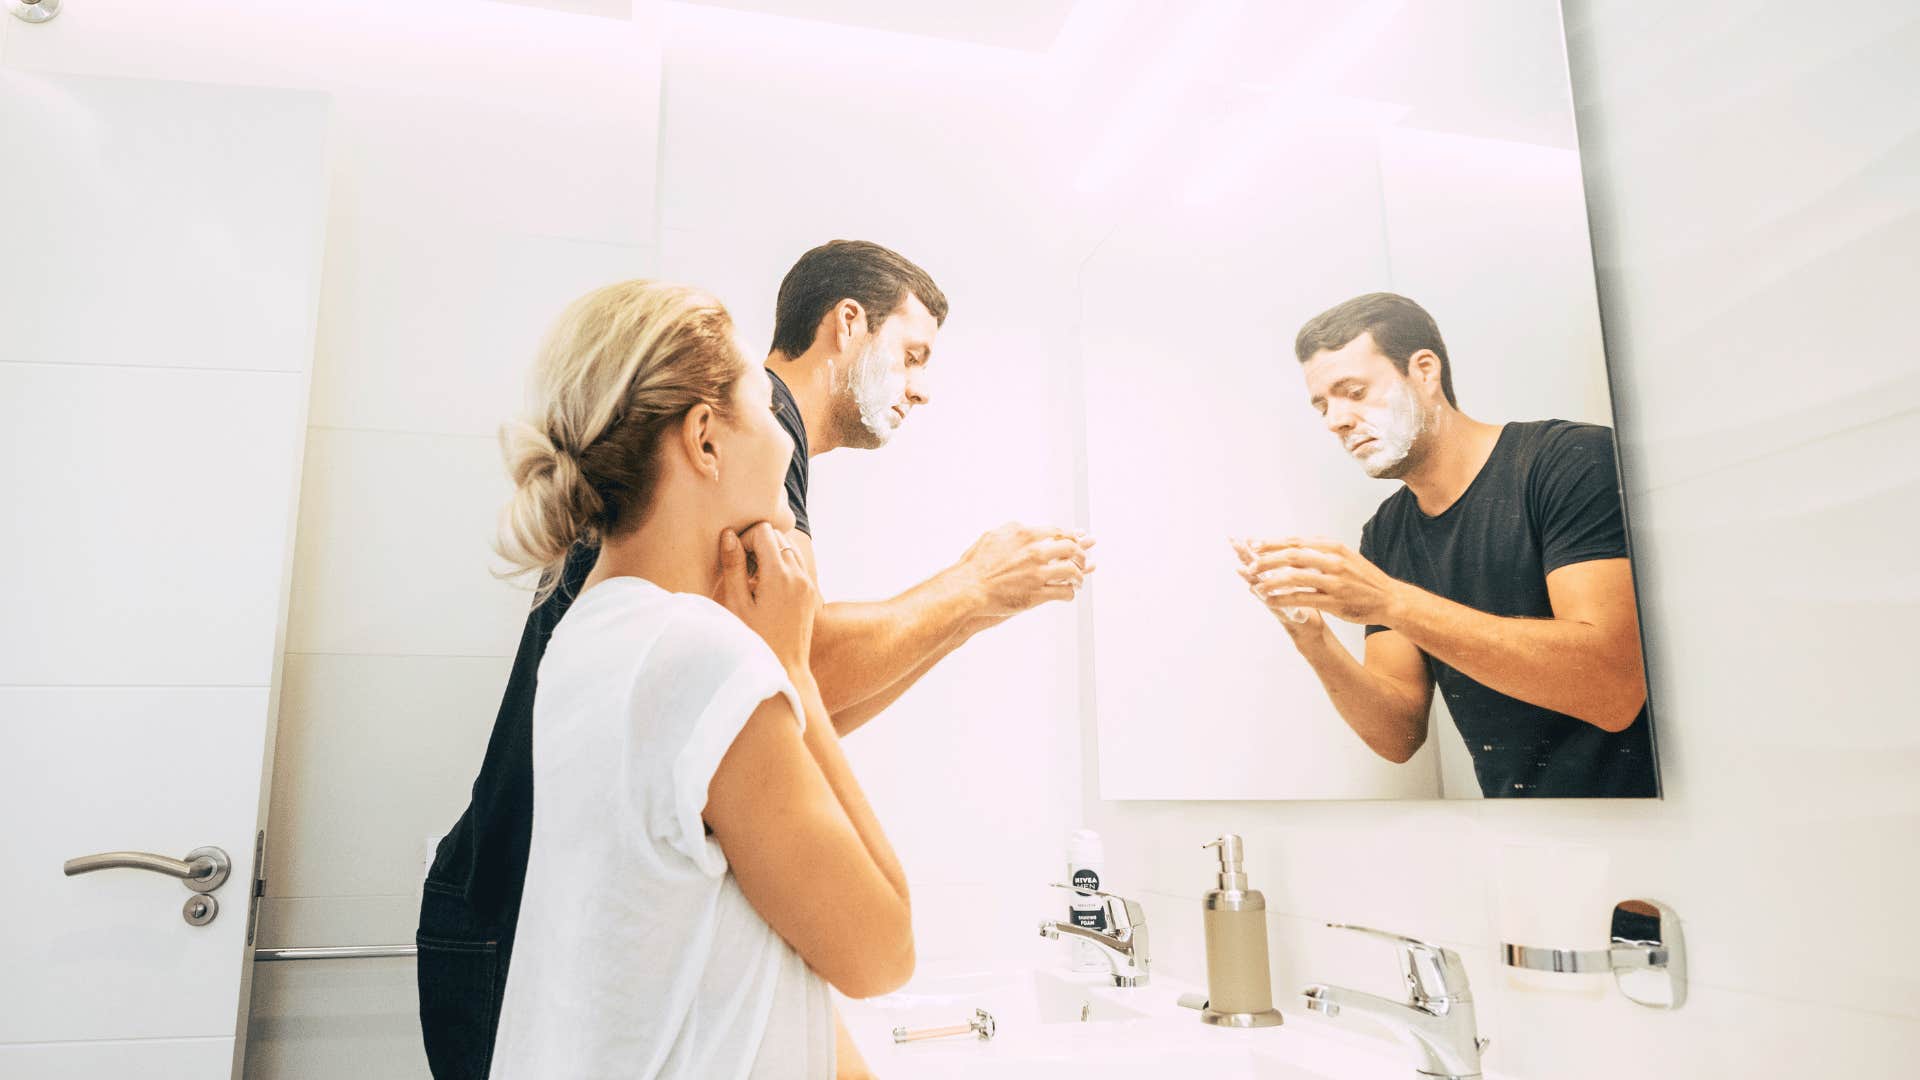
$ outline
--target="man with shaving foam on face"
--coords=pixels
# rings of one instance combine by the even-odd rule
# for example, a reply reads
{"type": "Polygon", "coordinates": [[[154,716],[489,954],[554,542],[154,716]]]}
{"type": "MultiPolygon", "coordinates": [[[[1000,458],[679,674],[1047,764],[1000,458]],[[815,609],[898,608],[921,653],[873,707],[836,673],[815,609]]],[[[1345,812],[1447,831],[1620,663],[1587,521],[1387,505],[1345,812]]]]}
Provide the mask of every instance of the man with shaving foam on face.
{"type": "Polygon", "coordinates": [[[1652,797],[1658,794],[1636,605],[1610,428],[1561,420],[1486,424],[1463,413],[1456,402],[1446,348],[1433,318],[1414,301],[1391,293],[1372,293],[1344,302],[1306,322],[1294,345],[1312,404],[1347,453],[1369,476],[1403,481],[1362,528],[1359,551],[1320,537],[1236,542],[1242,578],[1279,619],[1347,724],[1377,755],[1404,763],[1426,742],[1433,689],[1437,684],[1470,752],[1483,794],[1489,797],[1652,797]],[[1364,655],[1357,659],[1331,633],[1324,614],[1366,625],[1364,655]]]}

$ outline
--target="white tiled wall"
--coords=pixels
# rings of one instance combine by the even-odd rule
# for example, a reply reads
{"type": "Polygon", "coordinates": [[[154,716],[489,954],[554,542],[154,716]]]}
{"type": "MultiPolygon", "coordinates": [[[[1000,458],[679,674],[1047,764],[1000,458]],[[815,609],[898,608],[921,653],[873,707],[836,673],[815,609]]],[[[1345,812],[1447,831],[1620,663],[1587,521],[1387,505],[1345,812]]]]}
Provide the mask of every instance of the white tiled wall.
{"type": "MultiPolygon", "coordinates": [[[[508,493],[493,432],[518,405],[527,365],[542,331],[568,300],[596,284],[651,273],[659,42],[657,3],[615,20],[480,4],[448,7],[432,17],[462,34],[416,45],[391,63],[442,71],[396,92],[341,91],[339,189],[347,194],[330,236],[289,628],[286,691],[269,839],[273,873],[260,924],[263,945],[357,944],[411,941],[426,838],[452,826],[476,771],[524,620],[528,594],[489,578],[495,512],[508,493]]],[[[268,965],[257,976],[249,1077],[424,1076],[411,963],[268,965]]]]}
{"type": "MultiPolygon", "coordinates": [[[[1253,881],[1269,895],[1275,988],[1284,1009],[1310,981],[1398,992],[1390,952],[1319,925],[1334,919],[1438,939],[1467,955],[1492,1067],[1518,1077],[1906,1076],[1920,1051],[1920,985],[1903,942],[1920,902],[1920,748],[1904,678],[1920,596],[1911,556],[1920,496],[1920,386],[1902,328],[1919,286],[1920,109],[1911,71],[1920,51],[1920,17],[1905,3],[1855,3],[1807,7],[1570,0],[1566,17],[1606,329],[1650,649],[1649,661],[1667,798],[1663,803],[1219,804],[1087,802],[1088,815],[1106,835],[1114,886],[1145,892],[1163,967],[1202,978],[1197,900],[1211,880],[1199,842],[1228,830],[1245,834],[1253,881]],[[1692,956],[1692,999],[1667,1014],[1627,1004],[1604,977],[1524,976],[1493,966],[1495,943],[1519,927],[1568,936],[1557,945],[1590,947],[1603,940],[1609,904],[1635,895],[1665,900],[1681,912],[1692,956]]],[[[1324,1023],[1293,1006],[1289,1022],[1324,1023]]]]}

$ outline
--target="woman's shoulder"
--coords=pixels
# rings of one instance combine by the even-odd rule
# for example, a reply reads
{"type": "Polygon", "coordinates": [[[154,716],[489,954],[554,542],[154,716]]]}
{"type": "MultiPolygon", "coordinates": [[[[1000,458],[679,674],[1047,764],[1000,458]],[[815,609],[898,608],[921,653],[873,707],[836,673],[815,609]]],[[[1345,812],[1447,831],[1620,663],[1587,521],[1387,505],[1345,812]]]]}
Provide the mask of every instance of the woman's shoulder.
{"type": "Polygon", "coordinates": [[[594,684],[615,682],[657,706],[669,699],[693,708],[735,682],[778,685],[785,671],[764,640],[724,606],[699,594],[669,592],[642,580],[611,579],[585,592],[553,639],[541,668],[541,685],[575,679],[594,684]]]}
{"type": "Polygon", "coordinates": [[[635,661],[655,660],[679,667],[692,660],[738,664],[741,658],[769,651],[758,636],[725,607],[702,595],[667,591],[641,578],[612,578],[584,592],[556,630],[547,652],[550,661],[555,655],[578,655],[589,660],[611,652],[635,661]]]}
{"type": "Polygon", "coordinates": [[[693,593],[670,593],[663,603],[661,635],[654,651],[657,660],[678,665],[694,664],[729,669],[748,664],[771,664],[777,669],[779,664],[764,640],[728,609],[710,598],[693,593]]]}

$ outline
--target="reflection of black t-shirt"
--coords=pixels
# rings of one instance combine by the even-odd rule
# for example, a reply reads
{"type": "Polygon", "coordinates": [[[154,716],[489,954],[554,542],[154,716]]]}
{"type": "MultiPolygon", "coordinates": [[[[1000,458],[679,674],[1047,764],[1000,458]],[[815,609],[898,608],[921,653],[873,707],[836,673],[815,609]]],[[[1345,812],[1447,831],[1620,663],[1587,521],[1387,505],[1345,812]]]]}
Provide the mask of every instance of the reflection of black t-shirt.
{"type": "MultiPolygon", "coordinates": [[[[428,878],[441,886],[463,892],[477,924],[489,928],[500,941],[503,965],[517,919],[529,853],[532,810],[532,716],[538,668],[551,635],[580,590],[597,559],[597,548],[579,545],[568,556],[558,588],[530,613],[468,808],[440,843],[428,878]]],[[[793,438],[795,448],[784,486],[801,531],[811,534],[805,505],[809,447],[803,420],[785,382],[773,376],[773,394],[777,417],[793,438]]],[[[421,932],[433,936],[433,928],[423,927],[421,932]]]]}
{"type": "MultiPolygon", "coordinates": [[[[1360,553],[1389,575],[1466,606],[1501,617],[1553,618],[1545,577],[1555,569],[1579,562],[1628,557],[1611,430],[1597,425],[1549,420],[1505,425],[1487,462],[1457,502],[1436,516],[1422,513],[1411,490],[1404,487],[1388,498],[1363,528],[1360,553]]],[[[1630,727],[1616,734],[1577,719],[1505,696],[1428,655],[1426,665],[1470,751],[1482,790],[1487,797],[1650,797],[1657,794],[1650,723],[1645,705],[1630,727]]],[[[1368,635],[1389,628],[1368,625],[1368,635]]]]}

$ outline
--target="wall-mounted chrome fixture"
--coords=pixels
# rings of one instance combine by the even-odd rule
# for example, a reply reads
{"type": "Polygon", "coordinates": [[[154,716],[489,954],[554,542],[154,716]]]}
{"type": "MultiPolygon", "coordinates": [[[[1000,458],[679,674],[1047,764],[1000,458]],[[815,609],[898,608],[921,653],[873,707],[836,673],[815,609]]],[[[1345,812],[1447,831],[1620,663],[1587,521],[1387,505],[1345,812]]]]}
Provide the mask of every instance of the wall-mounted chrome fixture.
{"type": "Polygon", "coordinates": [[[44,23],[58,15],[61,9],[62,0],[5,0],[8,10],[18,18],[29,23],[44,23]]]}
{"type": "Polygon", "coordinates": [[[417,945],[375,945],[369,946],[305,947],[287,948],[257,948],[253,958],[258,962],[417,957],[417,945]]]}
{"type": "Polygon", "coordinates": [[[1680,920],[1675,910],[1657,901],[1638,899],[1619,902],[1613,910],[1610,948],[1590,950],[1566,950],[1502,944],[1503,960],[1508,966],[1534,970],[1571,973],[1612,972],[1622,993],[1634,1002],[1656,1009],[1674,1009],[1683,1004],[1686,996],[1686,961],[1680,920]]]}

